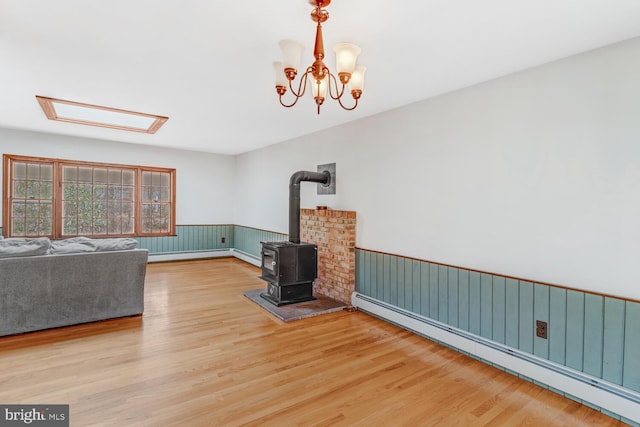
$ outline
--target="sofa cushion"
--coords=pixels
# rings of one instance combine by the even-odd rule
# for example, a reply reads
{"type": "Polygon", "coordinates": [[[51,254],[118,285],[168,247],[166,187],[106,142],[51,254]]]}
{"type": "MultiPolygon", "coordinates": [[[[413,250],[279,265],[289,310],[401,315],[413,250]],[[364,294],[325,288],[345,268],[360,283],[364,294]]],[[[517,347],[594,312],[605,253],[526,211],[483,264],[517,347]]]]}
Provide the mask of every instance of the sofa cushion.
{"type": "Polygon", "coordinates": [[[96,251],[96,247],[94,243],[94,240],[86,237],[75,237],[62,240],[55,240],[51,242],[50,254],[67,254],[71,253],[94,252],[96,251]]]}
{"type": "Polygon", "coordinates": [[[63,254],[87,252],[101,252],[136,249],[138,241],[132,238],[106,238],[94,239],[80,236],[66,239],[53,241],[51,244],[50,254],[63,254]]]}
{"type": "Polygon", "coordinates": [[[40,238],[9,238],[0,240],[0,258],[17,257],[30,256],[45,255],[49,250],[52,242],[46,237],[42,237],[40,238]]]}
{"type": "Polygon", "coordinates": [[[131,250],[136,248],[138,243],[136,239],[130,238],[107,238],[103,239],[93,239],[97,252],[110,251],[131,250]]]}

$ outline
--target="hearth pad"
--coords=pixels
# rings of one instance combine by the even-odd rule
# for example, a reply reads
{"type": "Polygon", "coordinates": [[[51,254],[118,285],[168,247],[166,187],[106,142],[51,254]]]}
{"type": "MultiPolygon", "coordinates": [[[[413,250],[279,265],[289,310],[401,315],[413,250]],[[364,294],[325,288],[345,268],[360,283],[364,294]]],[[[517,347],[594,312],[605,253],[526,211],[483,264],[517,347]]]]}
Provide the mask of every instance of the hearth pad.
{"type": "Polygon", "coordinates": [[[290,304],[278,307],[262,298],[260,294],[265,292],[264,288],[243,292],[245,296],[252,301],[282,321],[288,322],[327,313],[330,313],[348,308],[347,304],[322,296],[316,295],[316,299],[312,301],[290,304]]]}

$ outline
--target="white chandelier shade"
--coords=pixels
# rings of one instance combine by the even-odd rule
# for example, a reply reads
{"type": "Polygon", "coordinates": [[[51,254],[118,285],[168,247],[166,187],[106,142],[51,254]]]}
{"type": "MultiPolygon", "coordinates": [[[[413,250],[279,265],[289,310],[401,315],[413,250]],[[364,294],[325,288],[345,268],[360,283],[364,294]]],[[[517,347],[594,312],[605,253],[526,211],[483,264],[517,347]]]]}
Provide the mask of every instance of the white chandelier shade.
{"type": "Polygon", "coordinates": [[[284,67],[282,62],[273,62],[273,65],[276,78],[275,81],[276,86],[287,86],[288,84],[287,76],[284,72],[284,67]]]}
{"type": "Polygon", "coordinates": [[[367,68],[361,65],[357,65],[350,78],[349,84],[351,91],[356,90],[363,91],[364,87],[364,74],[367,68]]]}
{"type": "Polygon", "coordinates": [[[281,40],[279,43],[282,52],[283,58],[283,66],[286,70],[286,68],[299,69],[301,60],[302,53],[304,49],[304,45],[292,40],[281,40]]]}
{"type": "Polygon", "coordinates": [[[345,73],[352,74],[356,66],[357,57],[361,53],[361,49],[357,46],[353,44],[349,43],[340,43],[334,46],[334,51],[336,55],[336,66],[338,74],[345,73]]]}
{"type": "Polygon", "coordinates": [[[310,84],[312,89],[312,94],[315,99],[322,98],[323,100],[326,96],[328,85],[329,76],[327,74],[319,83],[314,79],[310,80],[310,84]]]}

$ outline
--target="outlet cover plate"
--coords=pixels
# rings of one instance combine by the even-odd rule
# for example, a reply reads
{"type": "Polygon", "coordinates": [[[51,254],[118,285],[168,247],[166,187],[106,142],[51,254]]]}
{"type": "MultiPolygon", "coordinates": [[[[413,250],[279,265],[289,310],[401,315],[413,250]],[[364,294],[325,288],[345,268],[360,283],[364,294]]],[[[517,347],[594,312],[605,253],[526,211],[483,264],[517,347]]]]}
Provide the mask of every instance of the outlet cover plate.
{"type": "Polygon", "coordinates": [[[548,335],[547,337],[548,327],[547,322],[536,320],[536,336],[545,339],[547,339],[548,335]]]}

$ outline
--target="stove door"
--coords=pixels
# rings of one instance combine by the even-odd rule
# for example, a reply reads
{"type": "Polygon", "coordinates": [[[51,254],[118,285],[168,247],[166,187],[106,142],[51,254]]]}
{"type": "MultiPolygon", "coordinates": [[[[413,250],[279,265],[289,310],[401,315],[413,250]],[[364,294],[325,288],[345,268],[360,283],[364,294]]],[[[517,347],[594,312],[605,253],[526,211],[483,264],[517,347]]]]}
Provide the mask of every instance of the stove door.
{"type": "Polygon", "coordinates": [[[277,252],[271,249],[263,248],[262,253],[262,272],[263,276],[267,277],[271,277],[275,280],[278,276],[277,271],[277,252]]]}

